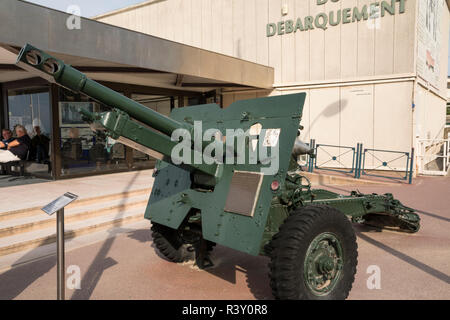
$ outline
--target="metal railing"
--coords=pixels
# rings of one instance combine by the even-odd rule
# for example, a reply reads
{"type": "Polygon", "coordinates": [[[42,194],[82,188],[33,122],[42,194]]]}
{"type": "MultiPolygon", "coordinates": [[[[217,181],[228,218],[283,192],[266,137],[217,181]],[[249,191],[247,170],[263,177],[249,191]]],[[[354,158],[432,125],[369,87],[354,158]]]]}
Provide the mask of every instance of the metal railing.
{"type": "Polygon", "coordinates": [[[352,174],[355,179],[361,178],[361,175],[391,179],[406,180],[410,185],[412,182],[414,167],[414,147],[410,152],[364,148],[363,143],[358,143],[356,147],[322,144],[316,144],[315,140],[311,138],[310,145],[315,151],[315,157],[308,157],[306,163],[308,168],[308,172],[312,172],[316,169],[340,172],[343,173],[352,174]],[[347,162],[342,160],[344,155],[349,155],[347,162]],[[374,164],[369,167],[369,157],[373,160],[374,164]],[[404,161],[404,167],[399,168],[398,164],[404,161]],[[348,160],[352,159],[350,167],[348,160]],[[318,161],[319,153],[322,155],[318,161]]]}
{"type": "Polygon", "coordinates": [[[377,149],[364,149],[362,156],[362,169],[361,171],[363,175],[370,176],[392,179],[408,180],[410,184],[412,183],[413,165],[414,149],[411,150],[411,152],[407,152],[387,150],[377,149]],[[373,165],[372,168],[368,169],[366,167],[366,159],[367,155],[372,157],[372,158],[377,164],[373,165]],[[398,162],[405,161],[405,168],[399,169],[398,167],[394,168],[392,164],[395,162],[400,163],[398,162]],[[394,175],[382,174],[378,174],[372,173],[366,170],[388,171],[394,175]]]}
{"type": "Polygon", "coordinates": [[[354,147],[340,146],[324,144],[317,144],[315,148],[315,153],[316,157],[314,160],[314,168],[317,169],[336,171],[346,173],[353,173],[355,170],[356,151],[354,147]],[[352,165],[349,169],[340,159],[347,154],[351,155],[352,159],[352,165]],[[325,153],[325,159],[321,158],[320,164],[317,164],[317,160],[319,156],[319,152],[325,153]]]}

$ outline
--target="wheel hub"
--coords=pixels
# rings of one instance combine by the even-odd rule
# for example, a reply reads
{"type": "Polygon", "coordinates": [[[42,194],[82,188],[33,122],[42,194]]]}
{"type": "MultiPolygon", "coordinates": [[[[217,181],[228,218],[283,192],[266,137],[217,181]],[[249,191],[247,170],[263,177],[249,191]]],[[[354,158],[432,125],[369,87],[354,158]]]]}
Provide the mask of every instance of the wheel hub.
{"type": "Polygon", "coordinates": [[[336,235],[327,232],[320,234],[313,239],[307,251],[304,266],[304,278],[307,286],[316,296],[323,296],[328,294],[335,288],[341,277],[343,262],[343,252],[342,247],[336,235]]]}

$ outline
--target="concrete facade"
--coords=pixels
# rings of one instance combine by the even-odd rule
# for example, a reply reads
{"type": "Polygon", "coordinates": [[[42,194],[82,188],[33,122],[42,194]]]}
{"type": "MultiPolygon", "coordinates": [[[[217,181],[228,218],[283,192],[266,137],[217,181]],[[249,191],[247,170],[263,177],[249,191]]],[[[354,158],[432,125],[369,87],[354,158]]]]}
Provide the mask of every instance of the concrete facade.
{"type": "MultiPolygon", "coordinates": [[[[408,151],[415,147],[418,139],[442,139],[445,123],[449,18],[449,10],[446,1],[414,0],[380,1],[362,0],[167,0],[163,1],[151,1],[93,18],[100,21],[273,67],[276,73],[272,91],[224,91],[224,106],[237,100],[269,95],[304,92],[308,94],[302,124],[305,128],[303,139],[315,138],[317,143],[347,146],[354,146],[361,141],[366,148],[408,151]]],[[[352,158],[347,155],[340,160],[348,165],[352,158]]],[[[370,157],[367,161],[377,168],[377,160],[370,157]]],[[[403,162],[393,162],[395,168],[404,168],[403,162]]]]}

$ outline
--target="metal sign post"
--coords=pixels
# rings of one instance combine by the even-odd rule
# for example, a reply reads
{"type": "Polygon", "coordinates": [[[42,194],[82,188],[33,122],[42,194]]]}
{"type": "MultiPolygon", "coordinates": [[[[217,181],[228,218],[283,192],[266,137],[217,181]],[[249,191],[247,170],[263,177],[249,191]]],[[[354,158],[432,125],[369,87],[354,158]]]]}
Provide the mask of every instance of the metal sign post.
{"type": "Polygon", "coordinates": [[[66,193],[41,209],[50,216],[57,212],[57,300],[65,300],[65,267],[64,224],[64,207],[77,199],[79,197],[76,195],[71,193],[66,193]]]}
{"type": "Polygon", "coordinates": [[[64,229],[64,208],[57,211],[57,300],[65,300],[65,279],[64,275],[65,265],[65,252],[64,229]]]}

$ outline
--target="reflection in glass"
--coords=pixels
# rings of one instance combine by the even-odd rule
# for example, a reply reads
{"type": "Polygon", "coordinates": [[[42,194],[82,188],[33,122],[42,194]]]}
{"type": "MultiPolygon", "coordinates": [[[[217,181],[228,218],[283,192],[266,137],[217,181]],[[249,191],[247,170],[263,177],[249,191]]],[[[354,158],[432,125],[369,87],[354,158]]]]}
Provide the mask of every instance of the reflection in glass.
{"type": "MultiPolygon", "coordinates": [[[[133,94],[132,99],[147,107],[148,107],[164,115],[169,116],[172,109],[177,107],[178,100],[173,97],[167,96],[153,95],[133,94]]],[[[133,168],[150,168],[154,166],[156,162],[154,158],[148,155],[137,150],[133,150],[133,168]]]]}
{"type": "Polygon", "coordinates": [[[51,115],[49,87],[34,87],[22,89],[8,90],[8,96],[9,128],[15,133],[15,126],[20,125],[24,126],[28,134],[32,140],[32,145],[28,155],[28,161],[36,163],[27,167],[27,173],[45,178],[51,177],[51,165],[50,161],[52,132],[51,115]]]}
{"type": "Polygon", "coordinates": [[[125,146],[107,137],[101,132],[96,132],[92,131],[88,123],[83,121],[78,110],[84,108],[92,112],[104,112],[110,110],[107,106],[94,102],[87,97],[61,88],[60,91],[59,107],[62,163],[62,175],[118,170],[129,168],[126,161],[125,146]]]}

